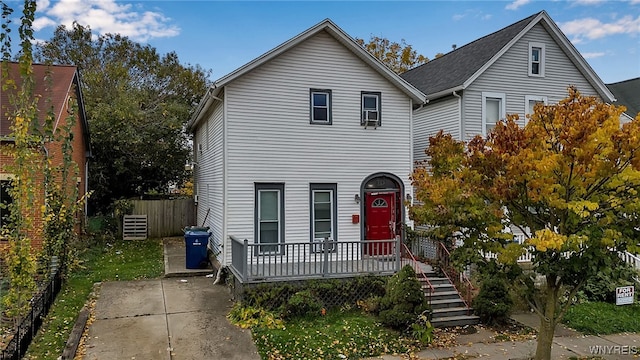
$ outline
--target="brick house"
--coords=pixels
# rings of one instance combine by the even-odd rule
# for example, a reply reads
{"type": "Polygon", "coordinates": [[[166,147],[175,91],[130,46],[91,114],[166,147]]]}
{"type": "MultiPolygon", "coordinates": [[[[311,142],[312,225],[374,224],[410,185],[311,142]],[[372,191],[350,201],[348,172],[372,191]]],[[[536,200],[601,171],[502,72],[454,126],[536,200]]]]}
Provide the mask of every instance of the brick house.
{"type": "MultiPolygon", "coordinates": [[[[85,113],[79,79],[79,74],[76,66],[47,65],[33,64],[34,96],[38,98],[38,122],[43,124],[48,113],[52,112],[54,116],[54,129],[65,129],[68,119],[73,119],[72,161],[77,165],[77,172],[69,176],[74,176],[78,189],[78,196],[82,197],[88,192],[87,177],[88,161],[91,156],[88,125],[85,113]],[[77,111],[73,111],[71,99],[75,99],[77,103],[77,111]]],[[[13,160],[7,149],[14,141],[11,136],[11,127],[12,121],[9,115],[12,113],[11,90],[1,89],[0,97],[0,202],[8,204],[11,200],[7,192],[12,175],[9,169],[13,160]]],[[[52,167],[62,163],[62,143],[55,141],[48,141],[42,150],[52,161],[52,167]]],[[[2,84],[7,83],[5,76],[16,81],[19,89],[21,81],[18,63],[8,63],[8,74],[2,74],[2,84]]],[[[39,174],[36,180],[36,210],[44,203],[44,190],[42,186],[43,175],[39,174]]],[[[31,235],[33,248],[41,248],[43,239],[41,234],[35,229],[31,235]]],[[[42,219],[38,210],[33,228],[42,229],[42,219]]],[[[7,210],[0,209],[0,227],[2,227],[2,218],[7,215],[7,210]]],[[[78,214],[78,224],[83,224],[85,214],[78,214]]]]}

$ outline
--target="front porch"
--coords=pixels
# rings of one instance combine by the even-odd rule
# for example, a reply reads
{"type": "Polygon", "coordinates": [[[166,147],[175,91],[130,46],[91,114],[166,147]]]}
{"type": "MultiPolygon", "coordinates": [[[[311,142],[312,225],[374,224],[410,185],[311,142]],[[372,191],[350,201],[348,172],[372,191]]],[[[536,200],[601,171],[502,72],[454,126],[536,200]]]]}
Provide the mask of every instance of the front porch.
{"type": "Polygon", "coordinates": [[[232,262],[229,268],[240,283],[249,284],[267,282],[290,281],[330,278],[345,278],[363,275],[393,275],[405,265],[414,265],[409,256],[403,256],[403,245],[400,238],[387,240],[363,241],[334,241],[326,239],[321,242],[297,242],[273,244],[257,244],[231,236],[232,262]]]}

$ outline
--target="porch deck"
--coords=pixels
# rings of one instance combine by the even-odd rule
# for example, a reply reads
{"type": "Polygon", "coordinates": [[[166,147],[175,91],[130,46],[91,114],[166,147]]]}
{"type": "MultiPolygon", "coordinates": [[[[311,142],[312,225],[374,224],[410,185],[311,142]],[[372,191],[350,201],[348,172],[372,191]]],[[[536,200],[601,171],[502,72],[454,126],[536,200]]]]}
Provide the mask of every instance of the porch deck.
{"type": "Polygon", "coordinates": [[[354,241],[338,242],[326,240],[318,243],[303,242],[267,245],[261,244],[251,244],[246,240],[239,240],[231,235],[232,255],[232,262],[230,269],[241,283],[254,283],[329,278],[343,278],[361,275],[391,275],[395,273],[403,266],[411,262],[407,259],[403,259],[401,255],[401,243],[399,239],[368,241],[354,241]]]}

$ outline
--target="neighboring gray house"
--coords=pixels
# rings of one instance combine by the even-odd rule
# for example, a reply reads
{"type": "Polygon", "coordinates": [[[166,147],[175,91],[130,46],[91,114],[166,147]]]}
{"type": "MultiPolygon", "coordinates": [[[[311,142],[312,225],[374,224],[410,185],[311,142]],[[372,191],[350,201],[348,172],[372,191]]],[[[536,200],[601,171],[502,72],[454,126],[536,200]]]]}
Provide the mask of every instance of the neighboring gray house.
{"type": "MultiPolygon", "coordinates": [[[[197,223],[209,226],[213,235],[210,244],[223,265],[229,265],[241,278],[248,267],[273,260],[285,269],[287,264],[313,264],[325,238],[334,241],[329,261],[357,260],[375,250],[380,254],[388,252],[390,243],[378,249],[367,247],[360,251],[360,241],[394,240],[401,236],[402,225],[408,221],[404,203],[413,196],[409,176],[413,167],[411,130],[413,109],[425,102],[425,95],[382,64],[330,20],[325,20],[216,81],[207,92],[187,127],[194,135],[194,188],[197,204],[197,223]]],[[[363,269],[344,268],[340,273],[367,272],[363,269]]]]}
{"type": "Polygon", "coordinates": [[[458,140],[468,140],[478,134],[485,135],[497,122],[508,114],[519,114],[523,125],[536,102],[555,103],[568,95],[567,88],[572,85],[585,95],[594,95],[606,102],[611,102],[615,99],[612,93],[552,20],[546,12],[542,11],[491,34],[456,49],[445,55],[400,75],[427,95],[428,103],[414,112],[414,160],[423,160],[426,156],[424,151],[428,144],[428,138],[441,130],[451,134],[458,140]]]}
{"type": "Polygon", "coordinates": [[[607,84],[607,86],[616,98],[615,105],[624,105],[627,109],[624,115],[630,120],[635,118],[640,112],[640,78],[636,78],[614,83],[607,84]]]}

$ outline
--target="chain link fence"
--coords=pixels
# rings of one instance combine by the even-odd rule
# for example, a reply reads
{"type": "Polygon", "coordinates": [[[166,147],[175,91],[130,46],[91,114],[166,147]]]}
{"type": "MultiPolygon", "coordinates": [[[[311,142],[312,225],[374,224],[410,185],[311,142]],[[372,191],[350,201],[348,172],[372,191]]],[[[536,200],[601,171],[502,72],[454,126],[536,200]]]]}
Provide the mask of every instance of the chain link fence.
{"type": "Polygon", "coordinates": [[[273,283],[251,284],[242,284],[233,275],[228,278],[234,300],[242,302],[246,305],[263,308],[272,311],[279,311],[289,300],[297,292],[308,290],[322,305],[326,309],[338,308],[346,306],[356,306],[358,301],[364,300],[374,296],[383,296],[385,292],[385,285],[389,276],[366,275],[352,278],[344,278],[292,281],[273,283]]]}

